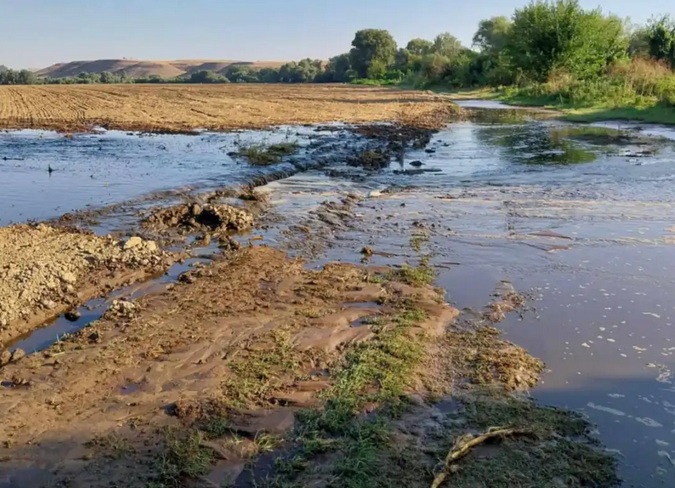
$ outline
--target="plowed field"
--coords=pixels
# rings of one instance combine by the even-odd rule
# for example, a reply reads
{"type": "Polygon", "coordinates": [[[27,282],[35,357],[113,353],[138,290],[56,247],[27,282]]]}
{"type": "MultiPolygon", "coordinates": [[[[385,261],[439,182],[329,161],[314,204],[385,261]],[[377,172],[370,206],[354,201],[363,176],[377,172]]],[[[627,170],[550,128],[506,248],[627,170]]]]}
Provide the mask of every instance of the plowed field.
{"type": "Polygon", "coordinates": [[[411,110],[424,111],[435,109],[443,102],[443,97],[423,92],[337,85],[273,85],[249,84],[245,85],[128,85],[0,86],[0,128],[42,128],[69,131],[86,130],[94,126],[125,130],[187,131],[197,128],[224,130],[239,128],[258,128],[274,125],[298,123],[349,122],[368,122],[393,119],[411,110]]]}

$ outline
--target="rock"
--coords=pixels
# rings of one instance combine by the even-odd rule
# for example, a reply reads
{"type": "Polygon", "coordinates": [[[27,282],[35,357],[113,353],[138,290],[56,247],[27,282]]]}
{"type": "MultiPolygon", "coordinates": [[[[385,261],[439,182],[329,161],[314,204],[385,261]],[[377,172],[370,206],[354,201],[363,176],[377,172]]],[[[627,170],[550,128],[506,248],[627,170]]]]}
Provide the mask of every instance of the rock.
{"type": "Polygon", "coordinates": [[[418,160],[408,163],[412,166],[418,168],[424,165],[425,164],[418,160]]]}
{"type": "Polygon", "coordinates": [[[12,354],[11,359],[12,363],[20,360],[26,356],[26,352],[21,349],[16,349],[12,354]]]}
{"type": "Polygon", "coordinates": [[[5,349],[0,354],[0,366],[3,366],[8,365],[12,358],[12,354],[9,350],[5,349]]]}
{"type": "Polygon", "coordinates": [[[126,250],[133,249],[139,247],[143,245],[143,241],[140,237],[136,236],[134,236],[130,238],[124,243],[123,249],[126,250]]]}
{"type": "Polygon", "coordinates": [[[81,314],[76,310],[72,310],[67,312],[64,316],[68,321],[75,322],[81,318],[81,314]]]}
{"type": "Polygon", "coordinates": [[[368,246],[364,246],[360,253],[366,256],[371,256],[374,254],[374,250],[370,247],[368,246]]]}
{"type": "Polygon", "coordinates": [[[57,304],[53,301],[48,299],[45,299],[40,302],[40,303],[43,307],[49,310],[50,310],[56,307],[57,304]]]}
{"type": "Polygon", "coordinates": [[[74,273],[68,272],[63,272],[59,277],[61,281],[67,284],[75,284],[77,280],[77,278],[74,273]]]}
{"type": "Polygon", "coordinates": [[[158,246],[155,241],[146,241],[145,243],[145,247],[147,251],[151,252],[155,252],[158,250],[158,246]]]}

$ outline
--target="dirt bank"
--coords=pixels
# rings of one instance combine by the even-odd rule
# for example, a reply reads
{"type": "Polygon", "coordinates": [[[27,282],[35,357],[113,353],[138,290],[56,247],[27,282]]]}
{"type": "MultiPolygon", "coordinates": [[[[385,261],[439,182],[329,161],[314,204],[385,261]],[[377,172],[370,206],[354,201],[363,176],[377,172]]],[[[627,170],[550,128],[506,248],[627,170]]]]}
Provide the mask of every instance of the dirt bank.
{"type": "Polygon", "coordinates": [[[89,130],[96,125],[111,129],[172,132],[189,132],[199,128],[215,130],[229,130],[247,128],[262,128],[283,124],[307,124],[335,122],[358,123],[395,120],[402,113],[427,112],[449,104],[445,97],[424,92],[339,85],[171,85],[106,85],[32,86],[0,87],[0,127],[9,129],[28,128],[52,129],[67,132],[89,130]]]}
{"type": "MultiPolygon", "coordinates": [[[[589,480],[611,480],[613,464],[586,443],[586,423],[577,417],[540,408],[506,393],[508,389],[531,386],[542,364],[487,329],[459,329],[451,326],[459,314],[429,284],[413,284],[398,270],[331,263],[319,271],[306,271],[302,263],[268,247],[251,247],[190,272],[192,278],[168,291],[132,304],[116,305],[103,319],[39,355],[29,356],[0,370],[4,389],[0,409],[4,414],[0,453],[0,487],[57,486],[67,480],[72,487],[117,486],[258,486],[266,479],[270,486],[376,486],[394,486],[398,476],[406,480],[405,486],[427,486],[446,469],[435,465],[455,443],[490,426],[504,425],[507,432],[494,434],[505,446],[496,451],[498,462],[482,468],[483,477],[501,471],[545,481],[561,476],[581,477],[581,467],[570,465],[569,441],[579,456],[596,456],[595,473],[583,475],[589,480]],[[519,451],[533,457],[518,473],[503,464],[519,451]],[[558,454],[563,459],[540,476],[538,456],[546,463],[558,454]],[[450,403],[437,402],[452,392],[450,403]]],[[[447,466],[448,473],[457,473],[458,467],[447,466]]]]}
{"type": "Polygon", "coordinates": [[[0,228],[0,344],[31,330],[36,326],[106,291],[163,271],[172,259],[158,249],[155,243],[135,238],[127,242],[121,242],[82,231],[39,224],[35,225],[17,225],[0,228]]]}

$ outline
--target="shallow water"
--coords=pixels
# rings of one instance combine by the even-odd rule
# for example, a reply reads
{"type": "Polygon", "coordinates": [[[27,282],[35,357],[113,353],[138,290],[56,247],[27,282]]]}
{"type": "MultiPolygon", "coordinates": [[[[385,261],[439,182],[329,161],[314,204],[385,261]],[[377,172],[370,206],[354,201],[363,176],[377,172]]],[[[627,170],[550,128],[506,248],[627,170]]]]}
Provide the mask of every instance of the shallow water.
{"type": "Polygon", "coordinates": [[[296,141],[302,146],[321,133],[306,127],[284,127],[271,131],[247,131],[232,133],[204,133],[196,135],[176,135],[127,133],[116,131],[103,131],[93,134],[64,135],[53,132],[31,130],[0,132],[0,225],[30,220],[43,220],[88,207],[100,207],[140,197],[156,191],[194,188],[205,189],[247,182],[253,176],[274,168],[253,168],[226,154],[237,150],[239,144],[273,143],[287,141],[296,141]]]}
{"type": "MultiPolygon", "coordinates": [[[[534,395],[544,402],[580,410],[589,416],[608,448],[621,452],[621,472],[628,486],[653,488],[672,485],[675,478],[675,309],[675,277],[672,272],[675,255],[675,131],[666,128],[613,126],[589,127],[527,117],[495,116],[452,125],[435,136],[428,148],[406,153],[404,161],[373,175],[344,166],[344,177],[330,178],[321,170],[308,171],[270,184],[266,189],[284,223],[305,217],[322,202],[352,191],[368,197],[356,207],[357,223],[353,229],[336,231],[329,247],[311,265],[316,266],[328,260],[360,261],[359,251],[365,244],[375,248],[374,265],[416,260],[408,238],[422,228],[430,235],[428,249],[439,272],[438,281],[458,307],[480,308],[490,301],[498,282],[509,279],[519,291],[531,293],[533,309],[522,316],[512,315],[502,325],[508,338],[546,361],[548,369],[534,395]],[[416,161],[434,171],[415,175],[394,174],[416,161]],[[382,194],[381,189],[403,187],[401,193],[382,194]]],[[[143,136],[114,133],[76,136],[70,141],[54,134],[21,132],[0,135],[0,209],[0,223],[52,217],[71,209],[126,200],[154,191],[188,185],[201,188],[245,181],[250,170],[225,155],[235,147],[237,134],[204,134],[197,136],[143,136]],[[1,160],[3,154],[25,160],[1,160]],[[49,178],[47,164],[57,170],[49,178]]],[[[265,233],[269,242],[282,244],[285,237],[272,226],[265,233]]],[[[272,136],[247,132],[247,138],[287,137],[288,128],[272,136]]],[[[314,131],[304,127],[296,137],[306,145],[314,131]]],[[[42,337],[31,337],[32,344],[41,343],[42,337]]]]}

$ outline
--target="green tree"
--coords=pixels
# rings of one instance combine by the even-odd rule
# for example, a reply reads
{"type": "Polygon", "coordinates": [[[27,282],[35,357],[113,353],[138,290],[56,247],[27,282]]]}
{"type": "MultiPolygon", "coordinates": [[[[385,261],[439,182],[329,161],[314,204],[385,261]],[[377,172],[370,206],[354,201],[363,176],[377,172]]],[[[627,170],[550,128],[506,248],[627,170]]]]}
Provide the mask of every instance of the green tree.
{"type": "Polygon", "coordinates": [[[104,71],[100,73],[100,82],[106,84],[117,83],[121,80],[119,76],[108,71],[104,71]]]}
{"type": "Polygon", "coordinates": [[[646,34],[649,53],[653,58],[669,62],[675,69],[675,24],[668,15],[658,18],[652,19],[648,25],[646,34]]]}
{"type": "Polygon", "coordinates": [[[553,1],[537,0],[515,12],[506,48],[515,68],[536,81],[545,81],[555,69],[562,69],[579,79],[597,77],[609,64],[626,55],[628,44],[628,39],[624,31],[623,23],[619,18],[603,16],[600,10],[584,11],[576,0],[557,0],[553,1]]]}
{"type": "Polygon", "coordinates": [[[442,33],[435,38],[433,43],[432,52],[451,59],[461,54],[465,49],[457,38],[449,33],[442,33]]]}
{"type": "Polygon", "coordinates": [[[352,43],[353,47],[350,52],[350,59],[351,65],[359,77],[363,78],[368,77],[369,73],[383,73],[394,63],[397,50],[396,42],[389,32],[385,30],[373,29],[366,29],[357,32],[352,43]]]}
{"type": "Polygon", "coordinates": [[[31,71],[24,69],[16,73],[16,84],[29,85],[35,84],[39,81],[37,75],[31,71]]]}
{"type": "Polygon", "coordinates": [[[258,75],[259,81],[263,83],[277,83],[280,81],[280,77],[279,70],[274,68],[268,68],[263,68],[259,70],[258,75]]]}
{"type": "Polygon", "coordinates": [[[417,38],[409,41],[405,49],[412,55],[417,56],[423,56],[429,54],[433,50],[434,44],[430,41],[425,39],[417,38]]]}
{"type": "Polygon", "coordinates": [[[187,81],[190,83],[199,83],[203,84],[222,83],[226,83],[230,80],[228,78],[215,72],[211,70],[201,70],[191,74],[187,81]]]}
{"type": "Polygon", "coordinates": [[[330,58],[321,81],[340,83],[351,81],[351,62],[349,53],[345,53],[340,55],[330,58]]]}
{"type": "Polygon", "coordinates": [[[480,21],[478,29],[473,38],[473,45],[480,48],[481,52],[488,52],[491,54],[499,54],[507,45],[509,33],[511,29],[511,21],[505,17],[502,16],[498,17],[494,17],[480,21]]]}
{"type": "Polygon", "coordinates": [[[259,81],[258,71],[253,69],[249,66],[244,64],[233,64],[226,69],[225,73],[225,77],[230,81],[236,83],[254,83],[259,81]]]}

